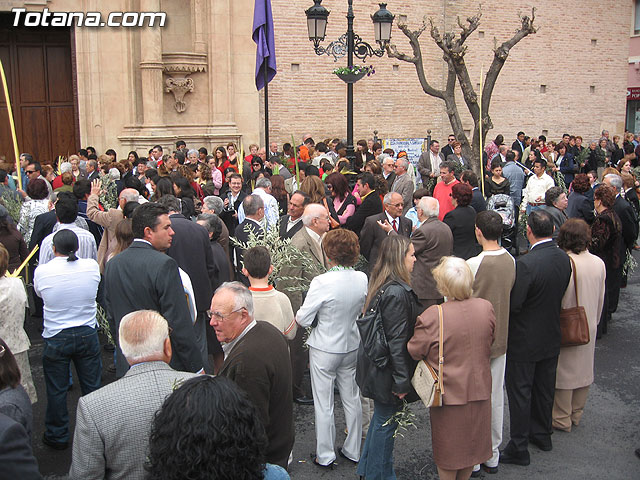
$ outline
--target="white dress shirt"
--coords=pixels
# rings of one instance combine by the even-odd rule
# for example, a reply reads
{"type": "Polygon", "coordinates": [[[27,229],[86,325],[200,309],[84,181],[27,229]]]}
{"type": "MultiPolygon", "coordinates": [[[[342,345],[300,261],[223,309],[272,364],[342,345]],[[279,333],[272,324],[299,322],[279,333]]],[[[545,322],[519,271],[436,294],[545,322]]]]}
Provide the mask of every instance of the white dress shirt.
{"type": "Polygon", "coordinates": [[[48,262],[37,267],[34,276],[34,292],[44,300],[44,325],[43,338],[49,338],[68,328],[83,326],[96,327],[96,298],[100,275],[98,263],[92,259],[79,259],[75,261],[69,262],[66,257],[55,257],[48,262]]]}
{"type": "Polygon", "coordinates": [[[544,203],[545,193],[547,190],[555,185],[553,179],[545,173],[540,177],[534,175],[530,176],[527,182],[527,184],[523,192],[522,206],[526,206],[526,204],[544,203]]]}
{"type": "Polygon", "coordinates": [[[301,327],[309,327],[317,316],[318,320],[317,326],[312,330],[307,343],[310,347],[329,353],[348,353],[358,349],[360,338],[356,324],[356,320],[363,308],[367,293],[368,281],[365,273],[349,269],[330,271],[315,277],[312,281],[304,303],[297,313],[296,320],[301,327]]]}
{"type": "MultiPolygon", "coordinates": [[[[279,208],[277,200],[271,195],[261,188],[256,188],[252,194],[263,198],[265,216],[263,222],[266,222],[266,229],[276,228],[279,218],[279,208]]],[[[245,217],[243,206],[242,204],[238,210],[238,220],[240,224],[244,221],[245,217]]]]}
{"type": "Polygon", "coordinates": [[[39,264],[41,265],[46,263],[53,259],[54,255],[52,247],[53,238],[57,232],[62,229],[67,229],[73,231],[78,238],[79,246],[78,250],[76,254],[78,258],[97,260],[97,249],[95,239],[93,235],[89,231],[79,227],[75,224],[67,224],[59,223],[54,226],[53,232],[44,239],[41,246],[39,256],[39,264]]]}

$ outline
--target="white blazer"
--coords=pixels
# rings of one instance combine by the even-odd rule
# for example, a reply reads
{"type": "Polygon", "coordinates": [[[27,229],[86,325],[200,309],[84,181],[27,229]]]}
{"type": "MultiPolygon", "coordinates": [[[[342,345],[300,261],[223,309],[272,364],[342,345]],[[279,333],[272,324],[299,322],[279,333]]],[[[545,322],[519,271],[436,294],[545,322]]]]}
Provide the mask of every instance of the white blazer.
{"type": "Polygon", "coordinates": [[[303,305],[297,312],[296,321],[302,327],[309,327],[317,316],[319,321],[312,331],[307,342],[309,346],[328,353],[348,353],[358,349],[360,338],[356,323],[356,319],[361,312],[366,298],[368,282],[365,273],[353,270],[340,270],[327,272],[313,279],[303,305]]]}

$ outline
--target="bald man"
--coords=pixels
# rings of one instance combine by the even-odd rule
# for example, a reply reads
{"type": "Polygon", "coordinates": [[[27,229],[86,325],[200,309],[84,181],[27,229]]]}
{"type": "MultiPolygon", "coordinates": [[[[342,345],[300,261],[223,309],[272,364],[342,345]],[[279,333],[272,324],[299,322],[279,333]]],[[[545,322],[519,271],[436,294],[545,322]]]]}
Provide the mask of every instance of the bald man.
{"type": "Polygon", "coordinates": [[[124,218],[123,211],[125,205],[129,202],[138,202],[140,196],[137,190],[130,188],[125,188],[120,194],[118,198],[118,208],[111,208],[107,211],[100,210],[99,205],[99,196],[101,192],[101,181],[97,179],[91,183],[91,192],[87,200],[87,215],[89,219],[97,224],[102,226],[105,230],[97,252],[97,260],[100,267],[100,272],[104,274],[104,268],[107,260],[116,248],[117,243],[115,235],[115,230],[118,223],[124,218]]]}

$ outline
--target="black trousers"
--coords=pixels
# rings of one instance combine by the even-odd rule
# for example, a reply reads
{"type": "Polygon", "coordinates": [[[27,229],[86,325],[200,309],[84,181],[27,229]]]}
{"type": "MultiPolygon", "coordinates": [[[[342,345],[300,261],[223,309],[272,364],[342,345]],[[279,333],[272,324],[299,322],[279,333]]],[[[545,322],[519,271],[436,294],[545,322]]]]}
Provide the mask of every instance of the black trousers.
{"type": "Polygon", "coordinates": [[[534,438],[540,443],[551,446],[552,422],[552,413],[555,390],[556,373],[558,357],[547,358],[536,362],[523,362],[511,360],[507,354],[505,378],[506,388],[509,402],[511,439],[507,447],[510,453],[522,453],[528,450],[529,438],[534,438]]]}
{"type": "Polygon", "coordinates": [[[293,398],[297,398],[305,396],[305,393],[302,386],[304,373],[307,367],[308,361],[308,351],[304,345],[305,328],[298,327],[295,338],[289,341],[290,356],[291,362],[293,398]]]}

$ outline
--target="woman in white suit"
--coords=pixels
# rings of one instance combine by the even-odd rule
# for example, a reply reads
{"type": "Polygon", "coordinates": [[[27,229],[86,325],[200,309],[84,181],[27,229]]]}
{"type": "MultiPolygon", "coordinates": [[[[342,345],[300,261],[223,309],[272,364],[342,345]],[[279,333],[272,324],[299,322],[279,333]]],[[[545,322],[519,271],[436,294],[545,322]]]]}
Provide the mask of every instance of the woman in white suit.
{"type": "Polygon", "coordinates": [[[362,311],[367,293],[367,278],[365,274],[352,268],[359,256],[359,245],[357,236],[351,230],[337,229],[325,234],[322,244],[330,268],[327,272],[313,279],[304,303],[295,317],[301,327],[308,327],[318,320],[308,338],[310,370],[314,401],[317,440],[315,464],[321,467],[332,468],[335,460],[334,383],[337,383],[344,410],[348,433],[343,446],[338,452],[341,456],[355,463],[359,461],[362,430],[362,416],[359,390],[355,380],[357,355],[360,339],[355,320],[362,311]]]}

